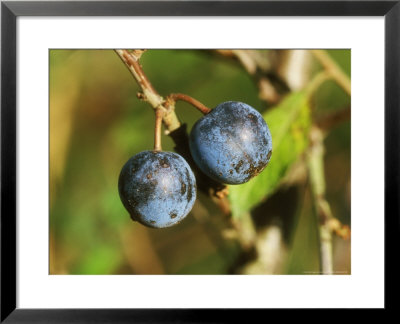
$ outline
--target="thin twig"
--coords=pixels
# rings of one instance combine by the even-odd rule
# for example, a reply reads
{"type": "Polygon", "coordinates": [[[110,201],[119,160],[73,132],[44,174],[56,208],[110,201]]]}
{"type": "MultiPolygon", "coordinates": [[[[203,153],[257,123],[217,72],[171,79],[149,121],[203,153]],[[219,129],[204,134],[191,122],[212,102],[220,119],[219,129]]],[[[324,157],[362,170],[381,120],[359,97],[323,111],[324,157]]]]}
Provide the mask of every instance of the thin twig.
{"type": "Polygon", "coordinates": [[[310,133],[312,145],[308,155],[308,167],[313,198],[314,209],[317,216],[320,251],[320,266],[322,274],[332,274],[333,272],[332,232],[328,222],[332,215],[329,204],[325,198],[325,182],[323,158],[324,152],[322,131],[315,126],[310,133]]]}
{"type": "Polygon", "coordinates": [[[343,71],[340,67],[329,55],[325,50],[311,50],[311,52],[314,56],[328,73],[331,74],[332,78],[345,90],[347,94],[351,95],[351,83],[350,79],[343,71]]]}
{"type": "Polygon", "coordinates": [[[141,67],[136,58],[138,56],[134,56],[127,50],[116,50],[117,53],[129,69],[137,82],[142,89],[147,101],[149,101],[152,106],[156,108],[161,105],[162,105],[163,101],[162,97],[158,94],[154,88],[141,67]]]}
{"type": "Polygon", "coordinates": [[[140,57],[138,50],[133,53],[123,49],[116,49],[115,51],[127,67],[142,90],[143,94],[142,99],[146,100],[155,109],[164,109],[163,122],[168,132],[172,132],[180,127],[180,123],[174,111],[173,107],[168,107],[173,109],[167,109],[162,105],[165,103],[164,99],[160,96],[154,88],[144,72],[138,61],[138,57],[140,57]]]}
{"type": "Polygon", "coordinates": [[[310,132],[311,140],[311,147],[308,154],[307,162],[310,179],[310,183],[312,191],[314,209],[317,216],[320,250],[321,272],[324,274],[333,274],[333,268],[332,233],[343,239],[349,239],[351,235],[351,231],[349,225],[343,225],[338,219],[334,217],[329,204],[325,196],[325,189],[324,160],[323,161],[324,150],[323,141],[324,135],[322,130],[315,126],[314,126],[310,132]]]}
{"type": "Polygon", "coordinates": [[[142,54],[147,50],[144,49],[134,49],[130,51],[130,53],[136,60],[137,61],[141,58],[142,54]]]}
{"type": "Polygon", "coordinates": [[[167,96],[167,101],[174,103],[179,100],[184,101],[190,104],[196,108],[201,112],[204,114],[208,114],[211,110],[211,109],[207,107],[203,104],[197,100],[187,95],[180,93],[173,93],[167,96]]]}

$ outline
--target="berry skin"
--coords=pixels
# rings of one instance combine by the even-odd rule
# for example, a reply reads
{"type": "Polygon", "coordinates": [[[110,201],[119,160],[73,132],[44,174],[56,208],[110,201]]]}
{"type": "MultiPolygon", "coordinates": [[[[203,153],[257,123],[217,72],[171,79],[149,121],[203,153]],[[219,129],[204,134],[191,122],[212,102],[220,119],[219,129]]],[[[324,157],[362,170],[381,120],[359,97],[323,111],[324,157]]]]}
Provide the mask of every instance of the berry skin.
{"type": "Polygon", "coordinates": [[[267,165],[270,159],[272,152],[272,138],[268,127],[260,113],[250,106],[244,103],[231,101],[222,103],[217,106],[209,113],[197,121],[193,127],[190,134],[190,149],[193,159],[201,170],[210,177],[219,182],[229,184],[241,184],[246,182],[260,173],[267,165]]]}
{"type": "Polygon", "coordinates": [[[123,167],[120,174],[118,184],[120,197],[123,204],[130,214],[132,219],[139,222],[144,225],[155,228],[163,228],[172,226],[178,223],[185,218],[192,208],[196,198],[196,184],[194,175],[186,161],[178,154],[171,152],[143,151],[131,157],[123,167]]]}

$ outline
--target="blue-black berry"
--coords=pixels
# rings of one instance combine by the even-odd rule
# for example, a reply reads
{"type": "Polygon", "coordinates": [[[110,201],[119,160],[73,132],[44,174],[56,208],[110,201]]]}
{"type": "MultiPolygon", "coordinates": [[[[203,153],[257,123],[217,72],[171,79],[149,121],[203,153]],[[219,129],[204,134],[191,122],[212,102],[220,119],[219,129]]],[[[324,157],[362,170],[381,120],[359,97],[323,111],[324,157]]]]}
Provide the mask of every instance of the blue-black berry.
{"type": "Polygon", "coordinates": [[[162,228],[172,226],[178,223],[185,218],[192,208],[196,198],[196,183],[194,175],[186,161],[178,154],[171,152],[143,151],[130,158],[121,170],[118,187],[121,200],[133,219],[147,226],[157,228],[162,228]]]}
{"type": "Polygon", "coordinates": [[[270,159],[272,152],[272,138],[268,127],[260,113],[250,106],[244,103],[231,101],[222,103],[216,107],[209,113],[197,121],[193,127],[190,134],[190,150],[194,160],[201,170],[210,177],[219,182],[229,184],[241,184],[246,182],[261,172],[267,165],[270,159]]]}

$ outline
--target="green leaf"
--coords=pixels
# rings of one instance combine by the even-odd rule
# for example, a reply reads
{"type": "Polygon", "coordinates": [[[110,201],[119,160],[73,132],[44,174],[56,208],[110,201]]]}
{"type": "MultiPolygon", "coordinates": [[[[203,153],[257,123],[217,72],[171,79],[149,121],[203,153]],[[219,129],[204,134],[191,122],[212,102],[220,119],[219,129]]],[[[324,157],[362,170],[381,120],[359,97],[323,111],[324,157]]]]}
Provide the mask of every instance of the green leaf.
{"type": "Polygon", "coordinates": [[[280,183],[293,163],[300,157],[308,145],[308,135],[311,122],[311,117],[307,93],[305,91],[292,93],[281,102],[280,105],[270,110],[263,116],[270,128],[272,139],[273,152],[269,164],[263,172],[248,182],[242,185],[230,186],[230,190],[229,199],[231,203],[233,217],[238,217],[258,204],[277,189],[280,183]]]}

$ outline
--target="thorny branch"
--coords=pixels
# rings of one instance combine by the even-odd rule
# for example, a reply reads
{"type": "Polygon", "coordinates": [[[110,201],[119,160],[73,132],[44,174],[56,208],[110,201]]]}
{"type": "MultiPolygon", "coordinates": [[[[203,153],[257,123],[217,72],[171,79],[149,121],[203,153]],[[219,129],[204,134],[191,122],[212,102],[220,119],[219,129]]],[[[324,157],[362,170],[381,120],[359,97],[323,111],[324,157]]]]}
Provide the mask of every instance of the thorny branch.
{"type": "MultiPolygon", "coordinates": [[[[197,184],[198,188],[211,196],[215,200],[218,205],[223,206],[225,211],[230,209],[226,206],[227,202],[226,196],[227,194],[227,189],[225,185],[218,183],[207,176],[197,167],[192,158],[189,149],[188,134],[187,136],[186,125],[180,123],[175,113],[175,101],[179,100],[183,100],[188,102],[204,113],[208,113],[211,110],[190,96],[182,94],[171,94],[164,99],[155,89],[150,82],[138,61],[145,50],[134,50],[130,51],[125,49],[117,49],[115,51],[129,70],[143,92],[138,92],[138,98],[147,101],[153,108],[158,116],[162,116],[162,120],[166,129],[166,133],[170,135],[176,145],[175,150],[184,157],[191,166],[198,179],[197,184]]],[[[160,133],[156,129],[155,145],[155,149],[161,148],[160,143],[160,133]]]]}

